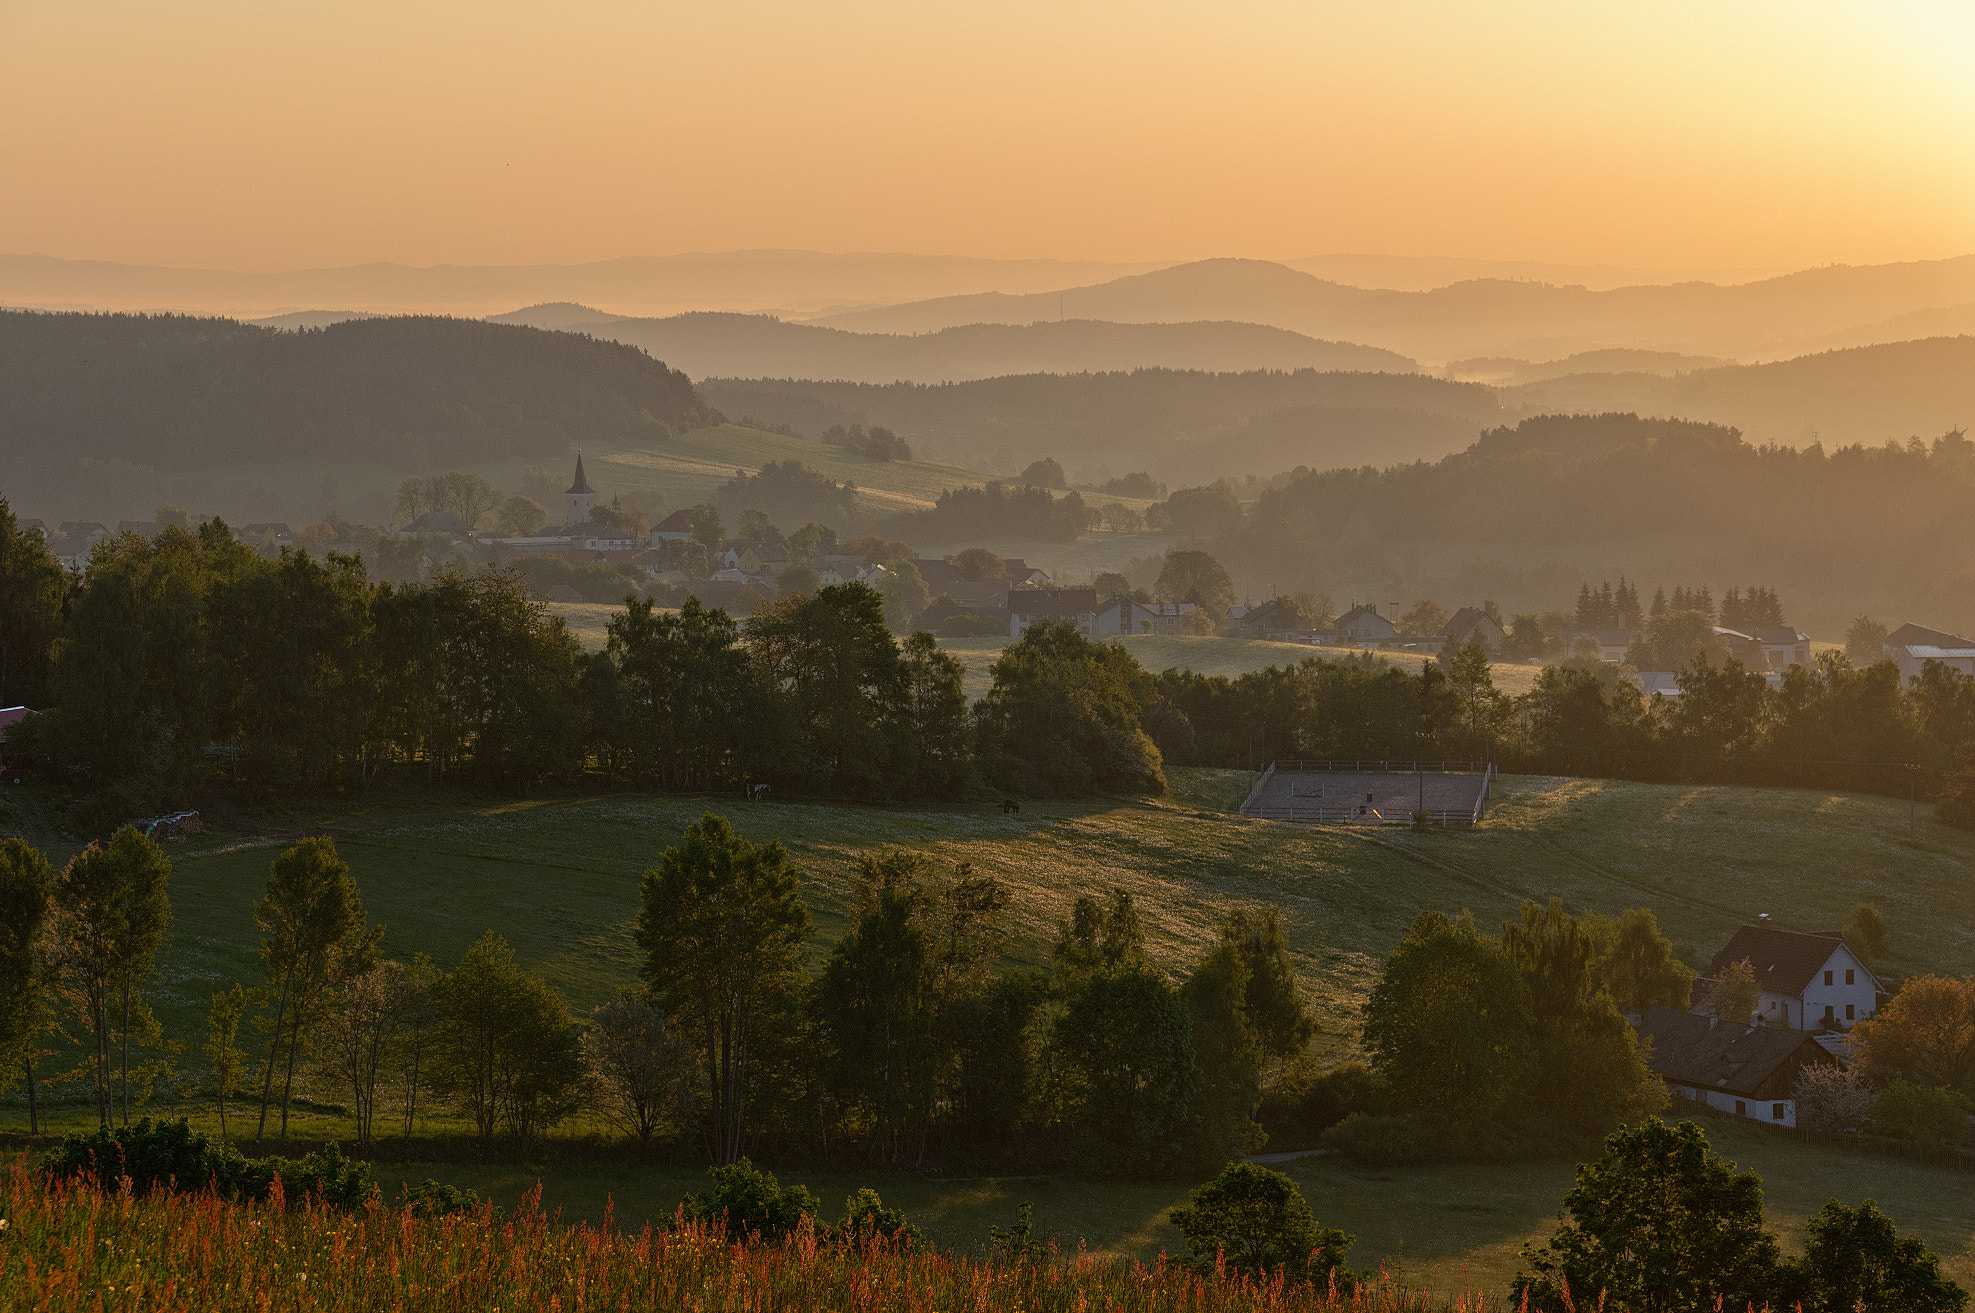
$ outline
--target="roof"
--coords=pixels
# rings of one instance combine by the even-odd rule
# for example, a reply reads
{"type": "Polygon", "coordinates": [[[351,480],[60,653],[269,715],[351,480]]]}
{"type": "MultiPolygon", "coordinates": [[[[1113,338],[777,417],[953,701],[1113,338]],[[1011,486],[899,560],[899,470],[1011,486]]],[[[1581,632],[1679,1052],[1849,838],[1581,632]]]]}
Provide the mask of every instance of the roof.
{"type": "Polygon", "coordinates": [[[24,706],[14,706],[0,709],[0,737],[4,737],[4,731],[8,728],[22,720],[28,715],[33,713],[24,706]]]}
{"type": "Polygon", "coordinates": [[[1808,640],[1808,635],[1800,632],[1789,626],[1780,627],[1754,627],[1744,631],[1758,642],[1768,645],[1795,645],[1808,640]]]}
{"type": "Polygon", "coordinates": [[[1578,637],[1589,636],[1601,644],[1617,646],[1629,644],[1638,631],[1633,629],[1595,629],[1571,628],[1563,630],[1562,637],[1567,644],[1578,637]]]}
{"type": "Polygon", "coordinates": [[[1840,931],[1806,932],[1789,931],[1769,926],[1740,926],[1725,947],[1716,954],[1704,975],[1718,979],[1731,964],[1747,960],[1751,965],[1758,988],[1770,993],[1798,997],[1844,941],[1840,931]]]}
{"type": "Polygon", "coordinates": [[[1715,1024],[1711,1017],[1655,1006],[1633,1024],[1642,1041],[1649,1041],[1648,1068],[1670,1082],[1751,1096],[1792,1062],[1802,1059],[1829,1065],[1837,1060],[1807,1032],[1780,1027],[1715,1024]]]}
{"type": "Polygon", "coordinates": [[[687,508],[674,511],[654,527],[655,531],[668,532],[690,532],[692,525],[692,510],[687,508]]]}
{"type": "Polygon", "coordinates": [[[1927,644],[1907,644],[1902,649],[1910,658],[1920,660],[1939,660],[1964,659],[1975,655],[1975,645],[1959,647],[1945,647],[1927,644]]]}
{"type": "Polygon", "coordinates": [[[1975,640],[1970,639],[1910,622],[1906,622],[1883,639],[1884,650],[1913,645],[1927,645],[1949,648],[1957,648],[1975,646],[1975,640]]]}
{"type": "Polygon", "coordinates": [[[991,580],[969,581],[962,580],[952,583],[942,593],[963,607],[1002,607],[1010,591],[1006,580],[991,580]]]}
{"type": "Polygon", "coordinates": [[[579,452],[577,459],[573,483],[566,491],[566,495],[573,494],[584,494],[595,495],[586,480],[582,457],[579,452]]]}
{"type": "Polygon", "coordinates": [[[1098,604],[1095,587],[1078,588],[1013,590],[1008,595],[1008,609],[1014,613],[1031,616],[1074,616],[1097,612],[1098,604]]]}
{"type": "Polygon", "coordinates": [[[1500,632],[1501,624],[1482,609],[1473,607],[1462,607],[1453,616],[1440,633],[1449,640],[1470,634],[1474,629],[1484,624],[1492,625],[1500,632]]]}
{"type": "Polygon", "coordinates": [[[1637,683],[1643,694],[1649,698],[1655,694],[1671,697],[1681,696],[1683,692],[1678,681],[1680,676],[1675,672],[1638,672],[1637,683]]]}
{"type": "Polygon", "coordinates": [[[444,510],[433,510],[422,513],[413,520],[411,527],[418,530],[464,535],[469,532],[471,527],[462,518],[450,511],[444,510]]]}
{"type": "Polygon", "coordinates": [[[863,558],[855,555],[829,553],[812,555],[811,567],[819,572],[829,568],[847,576],[853,576],[863,568],[863,558]]]}

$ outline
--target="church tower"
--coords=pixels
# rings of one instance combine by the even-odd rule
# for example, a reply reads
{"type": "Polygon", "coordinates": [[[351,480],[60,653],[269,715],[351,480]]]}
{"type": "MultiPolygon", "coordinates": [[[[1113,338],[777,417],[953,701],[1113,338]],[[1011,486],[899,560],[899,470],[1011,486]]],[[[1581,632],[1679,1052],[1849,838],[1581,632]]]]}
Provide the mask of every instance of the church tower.
{"type": "Polygon", "coordinates": [[[565,495],[565,526],[573,526],[588,521],[597,496],[587,483],[582,458],[579,452],[576,464],[573,483],[565,495]]]}

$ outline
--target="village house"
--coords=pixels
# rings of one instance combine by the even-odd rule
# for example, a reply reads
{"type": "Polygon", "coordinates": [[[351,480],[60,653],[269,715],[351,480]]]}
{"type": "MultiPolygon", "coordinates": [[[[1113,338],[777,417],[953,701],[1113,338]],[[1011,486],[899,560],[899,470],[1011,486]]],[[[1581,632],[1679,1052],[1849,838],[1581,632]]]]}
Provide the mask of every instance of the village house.
{"type": "Polygon", "coordinates": [[[1622,663],[1633,640],[1639,631],[1632,629],[1565,629],[1562,634],[1564,650],[1569,655],[1591,653],[1601,662],[1622,663]]]}
{"type": "Polygon", "coordinates": [[[1376,646],[1392,638],[1397,632],[1396,625],[1378,614],[1375,605],[1356,605],[1340,617],[1335,626],[1339,642],[1345,645],[1376,646]]]}
{"type": "Polygon", "coordinates": [[[1030,566],[1021,558],[1005,558],[1003,564],[1004,578],[1015,585],[1046,586],[1050,583],[1050,576],[1041,569],[1030,566]]]}
{"type": "Polygon", "coordinates": [[[1139,603],[1122,594],[1103,604],[1096,613],[1090,633],[1097,636],[1136,634],[1152,634],[1167,635],[1185,633],[1184,618],[1198,609],[1194,603],[1176,602],[1139,603]]]}
{"type": "Polygon", "coordinates": [[[60,524],[57,537],[67,539],[83,539],[92,541],[109,536],[108,531],[102,523],[90,521],[71,521],[60,524]]]}
{"type": "Polygon", "coordinates": [[[692,531],[692,513],[689,508],[672,512],[649,531],[649,544],[653,547],[660,547],[668,543],[682,541],[690,538],[692,531]]]}
{"type": "Polygon", "coordinates": [[[770,541],[731,539],[723,543],[715,558],[716,565],[748,575],[778,572],[788,566],[787,549],[770,541]]]}
{"type": "Polygon", "coordinates": [[[1908,622],[1888,634],[1882,643],[1882,652],[1897,663],[1904,683],[1918,678],[1928,660],[1936,661],[1963,674],[1975,675],[1975,640],[1908,622]]]}
{"type": "Polygon", "coordinates": [[[72,537],[64,535],[48,541],[46,545],[52,557],[66,570],[80,573],[87,570],[90,555],[96,540],[88,537],[72,537]]]}
{"type": "Polygon", "coordinates": [[[1646,1050],[1649,1069],[1665,1081],[1670,1093],[1737,1116],[1784,1126],[1796,1125],[1794,1091],[1800,1072],[1811,1066],[1843,1066],[1842,1062],[1805,1032],[1760,1025],[1739,1025],[1664,1007],[1653,1007],[1633,1023],[1646,1050]]]}
{"type": "Polygon", "coordinates": [[[1014,589],[1008,595],[1010,637],[1020,638],[1031,625],[1046,621],[1071,622],[1084,635],[1093,633],[1098,609],[1095,587],[1014,589]]]}
{"type": "Polygon", "coordinates": [[[810,561],[811,569],[817,574],[821,587],[833,587],[856,581],[864,575],[865,567],[862,558],[853,555],[839,554],[816,554],[810,561]]]}
{"type": "Polygon", "coordinates": [[[272,545],[277,547],[294,545],[294,538],[290,526],[285,522],[259,522],[241,525],[236,535],[244,543],[272,545]]]}
{"type": "Polygon", "coordinates": [[[1464,607],[1456,612],[1440,633],[1447,646],[1458,648],[1477,642],[1493,653],[1505,639],[1505,632],[1498,620],[1483,608],[1464,607]]]}
{"type": "Polygon", "coordinates": [[[1800,932],[1775,928],[1764,913],[1756,925],[1742,925],[1714,958],[1696,986],[1697,998],[1733,964],[1748,961],[1761,996],[1752,1020],[1776,1028],[1841,1032],[1875,1013],[1881,982],[1845,942],[1840,931],[1800,932]]]}

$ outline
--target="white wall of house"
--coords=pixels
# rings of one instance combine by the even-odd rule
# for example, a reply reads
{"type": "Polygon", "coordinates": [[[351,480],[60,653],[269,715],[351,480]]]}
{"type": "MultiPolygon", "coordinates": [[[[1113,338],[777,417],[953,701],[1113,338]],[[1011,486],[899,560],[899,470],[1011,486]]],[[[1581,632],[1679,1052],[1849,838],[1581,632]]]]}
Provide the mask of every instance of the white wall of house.
{"type": "Polygon", "coordinates": [[[1806,1027],[1811,1028],[1825,1025],[1824,1014],[1828,1006],[1832,1015],[1831,1028],[1847,1029],[1856,1021],[1872,1016],[1876,1007],[1877,983],[1873,975],[1847,946],[1841,944],[1805,989],[1802,1001],[1806,1027]]]}
{"type": "Polygon", "coordinates": [[[1795,1127],[1794,1099],[1760,1100],[1723,1090],[1680,1085],[1669,1083],[1669,1092],[1676,1097],[1697,1101],[1726,1113],[1774,1125],[1795,1127]]]}

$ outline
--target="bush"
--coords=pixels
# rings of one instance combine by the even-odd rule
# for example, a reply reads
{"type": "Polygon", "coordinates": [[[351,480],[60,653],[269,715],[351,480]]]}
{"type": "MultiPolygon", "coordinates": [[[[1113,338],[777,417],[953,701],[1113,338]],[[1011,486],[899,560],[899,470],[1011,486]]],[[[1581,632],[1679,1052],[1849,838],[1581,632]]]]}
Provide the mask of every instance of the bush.
{"type": "Polygon", "coordinates": [[[436,1217],[478,1210],[480,1202],[476,1192],[461,1189],[428,1178],[416,1184],[407,1184],[402,1187],[398,1204],[399,1209],[409,1209],[416,1215],[422,1217],[436,1217]]]}
{"type": "Polygon", "coordinates": [[[1801,1072],[1793,1090],[1796,1106],[1796,1124],[1804,1129],[1833,1132],[1862,1130],[1871,1122],[1874,1094],[1854,1070],[1832,1066],[1808,1066],[1801,1072]]]}
{"type": "Polygon", "coordinates": [[[867,1186],[845,1199],[845,1216],[833,1231],[833,1239],[850,1246],[863,1246],[879,1240],[910,1250],[924,1249],[927,1245],[926,1235],[909,1222],[902,1210],[884,1206],[877,1192],[867,1186]]]}
{"type": "Polygon", "coordinates": [[[1349,1062],[1319,1072],[1313,1063],[1299,1063],[1288,1068],[1264,1090],[1257,1117],[1268,1134],[1270,1145],[1283,1149],[1314,1148],[1323,1133],[1353,1114],[1371,1112],[1375,1083],[1369,1068],[1361,1062],[1349,1062]]]}
{"type": "Polygon", "coordinates": [[[681,1221],[722,1226],[731,1237],[767,1241],[782,1240],[800,1227],[804,1218],[814,1217],[820,1202],[804,1185],[781,1186],[773,1174],[755,1168],[746,1157],[736,1163],[708,1169],[713,1182],[711,1190],[687,1194],[677,1212],[681,1221]]]}
{"type": "Polygon", "coordinates": [[[1892,1222],[1869,1200],[1854,1210],[1833,1199],[1806,1224],[1805,1255],[1786,1264],[1785,1284],[1797,1288],[1788,1292],[1788,1302],[1804,1313],[1958,1313],[1967,1306],[1969,1295],[1939,1272],[1939,1258],[1916,1237],[1900,1235],[1892,1222]]]}
{"type": "Polygon", "coordinates": [[[1873,1106],[1872,1119],[1875,1129],[1884,1134],[1931,1144],[1956,1144],[1964,1135],[1969,1101],[1955,1091],[1940,1087],[1921,1086],[1896,1078],[1882,1092],[1873,1106]]]}
{"type": "Polygon", "coordinates": [[[1343,1262],[1355,1237],[1336,1229],[1320,1228],[1300,1190],[1288,1176],[1249,1162],[1229,1163],[1214,1180],[1191,1191],[1191,1206],[1172,1209],[1168,1219],[1186,1236],[1191,1252],[1188,1265],[1202,1274],[1213,1274],[1218,1267],[1253,1279],[1266,1280],[1280,1274],[1288,1281],[1348,1287],[1354,1282],[1343,1262]]]}
{"type": "Polygon", "coordinates": [[[148,1118],[131,1127],[101,1128],[89,1137],[71,1134],[44,1160],[44,1171],[61,1179],[84,1179],[105,1193],[115,1193],[126,1176],[135,1195],[157,1191],[194,1192],[210,1188],[220,1196],[242,1202],[267,1199],[278,1176],[288,1197],[317,1196],[330,1205],[347,1209],[361,1208],[376,1191],[369,1163],[348,1160],[336,1144],[298,1159],[273,1156],[250,1160],[231,1145],[212,1146],[184,1120],[155,1122],[148,1118]]]}

